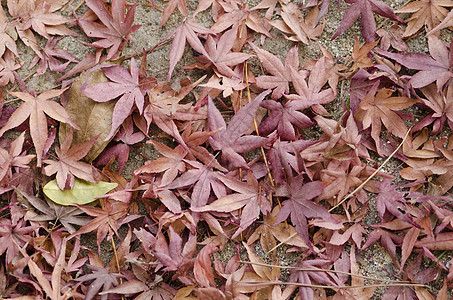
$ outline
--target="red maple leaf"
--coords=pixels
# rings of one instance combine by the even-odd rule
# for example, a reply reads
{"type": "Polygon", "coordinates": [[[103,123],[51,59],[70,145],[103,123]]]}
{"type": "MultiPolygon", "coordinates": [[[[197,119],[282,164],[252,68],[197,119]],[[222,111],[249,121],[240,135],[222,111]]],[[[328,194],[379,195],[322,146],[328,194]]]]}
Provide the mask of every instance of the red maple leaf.
{"type": "Polygon", "coordinates": [[[48,177],[56,173],[56,179],[58,187],[62,190],[73,190],[75,180],[74,176],[81,179],[94,183],[98,182],[94,177],[95,170],[90,164],[80,161],[90,150],[95,141],[95,138],[89,141],[71,147],[73,137],[72,130],[61,145],[61,148],[57,147],[56,146],[55,151],[58,157],[59,161],[49,160],[44,160],[44,163],[49,164],[44,168],[44,172],[48,177]]]}
{"type": "Polygon", "coordinates": [[[280,138],[284,140],[296,140],[296,132],[295,128],[300,129],[305,129],[311,127],[313,123],[308,116],[298,110],[297,101],[288,101],[283,105],[279,102],[272,100],[266,100],[262,102],[261,106],[273,112],[259,126],[258,130],[262,135],[266,135],[277,129],[280,138]]]}
{"type": "Polygon", "coordinates": [[[291,48],[288,52],[284,64],[273,54],[263,49],[258,48],[254,44],[250,43],[250,46],[253,48],[264,67],[272,76],[268,75],[262,75],[256,78],[256,83],[258,87],[265,89],[274,89],[271,98],[275,100],[281,98],[283,94],[289,93],[289,84],[292,80],[290,69],[291,66],[297,71],[299,67],[298,49],[297,45],[291,48]]]}
{"type": "Polygon", "coordinates": [[[292,270],[289,281],[292,282],[297,282],[307,285],[299,287],[299,294],[302,299],[315,299],[314,296],[313,288],[309,286],[313,281],[320,284],[325,284],[328,286],[337,286],[342,285],[341,280],[333,273],[322,271],[316,271],[316,269],[328,269],[332,266],[332,262],[330,260],[320,259],[314,259],[310,260],[304,261],[295,265],[298,268],[292,270]],[[300,268],[301,270],[296,269],[300,268]]]}
{"type": "Polygon", "coordinates": [[[88,36],[101,39],[88,45],[102,49],[111,47],[107,55],[106,60],[112,59],[118,51],[121,51],[125,46],[127,42],[131,37],[130,34],[139,29],[141,25],[133,25],[137,3],[131,6],[125,16],[126,4],[125,0],[113,0],[111,6],[111,13],[107,8],[102,0],[86,0],[85,3],[97,16],[102,23],[102,24],[81,18],[77,20],[80,26],[88,36]]]}
{"type": "Polygon", "coordinates": [[[20,250],[19,247],[23,247],[30,242],[31,237],[29,234],[36,230],[39,226],[26,226],[27,222],[22,218],[16,222],[14,222],[10,219],[2,218],[0,220],[0,256],[6,251],[6,263],[9,264],[13,261],[14,257],[18,254],[20,250]]]}
{"type": "Polygon", "coordinates": [[[214,32],[196,23],[190,19],[188,20],[184,20],[177,28],[177,29],[161,42],[161,43],[167,40],[173,35],[173,41],[170,49],[169,56],[170,65],[167,80],[170,80],[172,74],[175,67],[177,63],[182,57],[184,52],[186,40],[193,49],[207,58],[210,58],[203,45],[196,34],[215,34],[214,32]]]}
{"type": "Polygon", "coordinates": [[[95,166],[106,165],[114,156],[118,161],[118,173],[121,173],[125,165],[129,158],[130,146],[138,143],[142,141],[146,136],[141,132],[134,132],[133,123],[130,117],[126,122],[124,122],[121,129],[114,139],[116,142],[121,142],[103,151],[101,155],[97,159],[95,166]]]}
{"type": "Polygon", "coordinates": [[[106,138],[105,141],[110,139],[121,125],[132,112],[133,107],[135,103],[141,115],[143,113],[144,101],[144,94],[141,89],[141,84],[139,76],[139,70],[134,58],[132,58],[129,71],[118,65],[111,66],[103,68],[104,75],[111,80],[110,82],[98,83],[87,87],[83,90],[83,94],[98,102],[105,102],[120,97],[116,103],[113,111],[112,122],[112,126],[109,134],[106,138]]]}
{"type": "Polygon", "coordinates": [[[229,188],[238,192],[236,193],[230,194],[218,199],[209,205],[199,208],[192,208],[193,211],[200,212],[206,212],[210,211],[221,212],[233,212],[243,207],[240,219],[240,224],[238,229],[231,238],[233,239],[236,237],[254,222],[259,216],[261,212],[266,215],[270,212],[271,208],[270,203],[260,185],[254,176],[253,173],[249,172],[247,178],[247,183],[242,182],[237,180],[231,179],[223,175],[214,175],[229,188]]]}
{"type": "Polygon", "coordinates": [[[129,203],[114,201],[105,200],[103,208],[84,206],[77,205],[80,209],[90,216],[95,217],[90,222],[83,226],[77,231],[69,236],[68,239],[78,235],[95,231],[97,232],[97,239],[98,251],[100,254],[100,244],[108,234],[109,239],[110,237],[111,239],[114,233],[118,236],[118,229],[120,226],[119,221],[128,213],[129,203]]]}
{"type": "Polygon", "coordinates": [[[355,114],[355,118],[362,123],[364,129],[371,127],[371,136],[375,142],[378,152],[381,153],[380,140],[379,136],[382,130],[381,123],[393,134],[403,139],[407,131],[407,128],[403,120],[395,111],[401,110],[409,107],[418,101],[407,97],[391,97],[393,90],[384,88],[377,91],[379,83],[378,81],[369,91],[367,95],[362,100],[355,114]]]}
{"type": "Polygon", "coordinates": [[[6,50],[3,57],[0,57],[0,87],[4,87],[5,86],[9,83],[15,83],[15,78],[19,76],[18,75],[16,71],[17,69],[21,68],[21,64],[16,63],[14,56],[12,52],[8,50],[6,50]]]}
{"type": "Polygon", "coordinates": [[[209,167],[195,161],[183,160],[188,164],[194,168],[186,171],[179,177],[175,179],[172,183],[164,187],[167,189],[178,189],[186,187],[190,187],[192,189],[191,198],[191,208],[197,207],[201,207],[207,204],[212,189],[219,199],[227,194],[224,184],[215,176],[221,174],[220,172],[214,171],[209,167]]]}
{"type": "Polygon", "coordinates": [[[327,110],[320,104],[327,104],[334,100],[336,95],[332,88],[322,89],[328,81],[328,70],[324,67],[326,61],[325,57],[323,57],[317,61],[313,67],[307,79],[308,71],[298,71],[291,67],[289,69],[295,91],[296,90],[297,94],[284,95],[285,97],[293,101],[292,105],[294,109],[302,110],[311,107],[317,114],[328,114],[327,110]]]}
{"type": "Polygon", "coordinates": [[[66,89],[54,90],[47,90],[36,96],[29,93],[19,92],[10,92],[10,94],[23,100],[24,102],[20,107],[16,109],[2,129],[0,131],[0,137],[8,130],[18,126],[24,122],[29,117],[30,126],[29,126],[31,135],[37,154],[37,167],[41,166],[43,152],[48,135],[47,120],[45,114],[61,122],[68,123],[74,128],[78,129],[77,125],[72,121],[64,108],[56,102],[48,99],[61,95],[66,89]]]}
{"type": "Polygon", "coordinates": [[[290,215],[292,224],[295,226],[297,232],[313,252],[314,250],[308,232],[307,218],[320,218],[328,222],[338,223],[338,221],[333,218],[326,208],[323,207],[312,200],[320,195],[323,191],[323,184],[319,181],[309,182],[305,184],[303,174],[302,174],[292,178],[290,183],[277,193],[278,196],[285,196],[290,198],[282,203],[282,207],[277,217],[276,223],[280,223],[287,219],[290,215]]]}
{"type": "Polygon", "coordinates": [[[180,145],[173,149],[167,146],[158,142],[149,140],[149,143],[152,143],[154,146],[163,156],[156,159],[135,170],[134,173],[136,175],[143,173],[162,173],[161,186],[165,186],[171,183],[180,173],[185,171],[185,164],[183,160],[187,153],[180,145]]]}
{"type": "Polygon", "coordinates": [[[244,153],[265,145],[268,141],[268,139],[263,137],[250,135],[242,136],[251,126],[257,110],[266,95],[270,94],[270,90],[269,90],[262,93],[236,113],[230,121],[227,127],[225,122],[220,112],[215,106],[211,98],[208,99],[208,125],[210,131],[221,130],[217,133],[209,138],[209,142],[213,149],[222,151],[222,159],[227,160],[234,166],[249,169],[246,160],[238,153],[244,153]]]}
{"type": "Polygon", "coordinates": [[[20,31],[25,31],[31,28],[37,33],[45,38],[50,39],[49,34],[68,35],[76,36],[77,34],[65,26],[64,24],[72,20],[55,13],[57,10],[61,9],[65,2],[57,1],[48,2],[43,0],[34,1],[26,3],[19,1],[12,1],[8,0],[7,2],[8,8],[8,12],[20,21],[16,23],[16,28],[20,36],[20,31]]]}
{"type": "Polygon", "coordinates": [[[348,28],[361,16],[362,33],[367,43],[371,43],[375,40],[376,24],[373,13],[374,12],[384,17],[386,17],[398,22],[403,23],[405,22],[393,13],[392,9],[386,4],[379,0],[345,0],[346,3],[352,4],[345,13],[339,27],[333,36],[332,40],[341,34],[348,28]]]}
{"type": "Polygon", "coordinates": [[[37,75],[41,75],[45,73],[48,69],[54,72],[65,72],[67,67],[71,63],[78,62],[78,60],[71,54],[65,50],[61,49],[55,49],[55,47],[62,38],[56,39],[50,38],[47,42],[40,56],[35,56],[30,65],[30,68],[39,62],[39,66],[37,70],[37,75]],[[67,60],[63,64],[59,59],[67,60]]]}
{"type": "Polygon", "coordinates": [[[237,30],[235,27],[223,33],[217,40],[211,34],[207,39],[205,43],[205,47],[206,51],[209,56],[198,56],[197,59],[206,65],[202,68],[207,68],[210,64],[214,65],[218,73],[231,77],[236,77],[239,75],[232,70],[236,65],[241,64],[253,55],[241,52],[232,52],[231,50],[234,44],[235,39],[237,30]]]}
{"type": "Polygon", "coordinates": [[[173,228],[170,225],[169,230],[169,240],[168,244],[164,235],[159,231],[155,240],[155,247],[153,253],[159,261],[161,263],[165,266],[164,271],[176,271],[184,265],[193,263],[193,257],[196,251],[196,236],[191,234],[183,247],[183,241],[179,234],[175,232],[173,228]]]}
{"type": "Polygon", "coordinates": [[[22,148],[23,148],[24,138],[25,134],[24,132],[14,140],[10,142],[10,146],[8,150],[0,147],[0,182],[2,182],[5,178],[9,179],[12,175],[12,167],[19,168],[27,168],[29,163],[36,155],[24,155],[22,148]]]}
{"type": "Polygon", "coordinates": [[[428,36],[428,46],[431,56],[420,53],[411,53],[405,54],[393,53],[377,49],[375,51],[380,54],[385,56],[412,70],[419,70],[419,72],[412,76],[409,82],[413,88],[419,88],[424,87],[435,81],[439,92],[446,84],[448,84],[453,76],[451,69],[453,65],[453,50],[452,52],[453,39],[451,39],[450,46],[445,45],[443,41],[439,38],[435,36],[428,36]]]}
{"type": "Polygon", "coordinates": [[[445,121],[448,121],[450,128],[453,128],[453,103],[447,99],[453,99],[453,83],[451,80],[448,85],[443,89],[439,92],[435,85],[431,84],[427,86],[420,89],[425,97],[420,99],[428,108],[430,108],[433,112],[428,115],[420,121],[413,127],[413,132],[418,131],[433,123],[432,133],[435,134],[439,133],[443,128],[445,121]]]}
{"type": "Polygon", "coordinates": [[[415,223],[411,215],[408,214],[408,209],[405,197],[405,192],[396,190],[398,188],[407,187],[415,184],[413,183],[409,184],[400,186],[396,185],[392,185],[390,179],[384,179],[381,183],[379,189],[378,197],[376,199],[376,208],[378,212],[382,222],[387,222],[391,214],[399,219],[409,223],[416,227],[419,227],[419,225],[415,223]]]}

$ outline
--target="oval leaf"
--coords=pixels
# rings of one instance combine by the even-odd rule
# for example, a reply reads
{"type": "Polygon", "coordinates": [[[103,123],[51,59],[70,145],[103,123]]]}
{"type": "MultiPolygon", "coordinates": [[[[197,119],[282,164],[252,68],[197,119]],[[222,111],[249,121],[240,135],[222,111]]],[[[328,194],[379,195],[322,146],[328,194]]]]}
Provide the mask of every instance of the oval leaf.
{"type": "Polygon", "coordinates": [[[81,205],[89,203],[94,201],[96,197],[102,196],[111,190],[117,187],[118,183],[101,182],[95,184],[75,178],[74,188],[71,190],[60,190],[55,180],[50,181],[44,186],[43,191],[44,193],[49,199],[58,204],[67,206],[77,204],[81,205]]]}
{"type": "MultiPolygon", "coordinates": [[[[111,139],[104,141],[109,133],[111,128],[113,111],[116,101],[101,102],[96,102],[84,95],[81,91],[81,87],[89,80],[88,85],[92,85],[97,83],[108,82],[101,68],[90,73],[83,73],[73,82],[69,91],[69,99],[65,108],[71,118],[81,129],[74,132],[73,145],[80,144],[88,141],[97,136],[97,138],[91,149],[85,157],[85,161],[92,162],[104,149],[111,139]]],[[[61,122],[59,133],[60,144],[66,139],[70,131],[70,127],[61,122]]]]}

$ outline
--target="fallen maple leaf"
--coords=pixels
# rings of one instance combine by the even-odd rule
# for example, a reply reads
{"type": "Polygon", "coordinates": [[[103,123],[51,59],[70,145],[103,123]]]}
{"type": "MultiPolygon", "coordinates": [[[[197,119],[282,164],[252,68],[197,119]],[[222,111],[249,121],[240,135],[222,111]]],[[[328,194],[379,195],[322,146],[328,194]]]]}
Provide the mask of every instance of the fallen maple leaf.
{"type": "Polygon", "coordinates": [[[65,206],[59,205],[52,201],[46,201],[22,191],[17,188],[16,193],[18,193],[18,198],[21,203],[25,205],[20,199],[21,197],[25,199],[30,210],[32,210],[31,206],[43,214],[32,213],[28,213],[25,217],[27,220],[36,222],[51,221],[55,220],[60,222],[69,233],[73,233],[77,231],[72,224],[82,226],[88,223],[91,218],[84,216],[79,216],[84,212],[77,207],[71,206],[65,206]]]}
{"type": "Polygon", "coordinates": [[[220,173],[212,170],[209,166],[206,166],[195,161],[188,161],[187,159],[186,163],[194,168],[186,171],[169,185],[165,186],[166,189],[177,189],[185,187],[189,187],[192,189],[191,198],[191,208],[205,206],[207,203],[212,189],[219,199],[227,194],[224,184],[217,178],[216,174],[220,176],[220,173]]]}
{"type": "Polygon", "coordinates": [[[170,34],[167,38],[162,41],[163,42],[167,40],[173,35],[173,41],[170,49],[169,56],[169,62],[170,62],[167,80],[170,80],[172,74],[175,67],[177,63],[182,57],[184,52],[186,41],[188,42],[193,49],[204,56],[209,59],[210,57],[196,34],[215,34],[214,32],[194,22],[193,20],[189,19],[190,20],[185,20],[177,27],[175,31],[170,34]]]}
{"type": "Polygon", "coordinates": [[[342,285],[341,281],[336,274],[328,272],[322,271],[316,271],[316,269],[330,269],[332,263],[330,260],[320,259],[313,259],[304,261],[295,265],[296,268],[292,270],[289,280],[291,282],[298,282],[306,286],[299,287],[299,294],[302,299],[314,299],[314,293],[313,288],[309,286],[314,281],[317,283],[325,284],[332,287],[342,285]],[[300,267],[300,270],[296,269],[300,267]]]}
{"type": "Polygon", "coordinates": [[[78,60],[71,54],[65,50],[61,49],[55,49],[58,43],[62,38],[57,39],[49,38],[43,50],[41,56],[35,56],[31,63],[29,69],[39,62],[39,65],[37,71],[37,75],[41,75],[45,73],[48,69],[54,72],[65,72],[67,67],[71,63],[78,62],[78,60]],[[63,64],[59,59],[67,60],[63,64]]]}
{"type": "Polygon", "coordinates": [[[247,29],[248,28],[255,32],[260,33],[265,36],[273,38],[260,17],[258,12],[250,10],[245,2],[239,1],[219,1],[219,3],[225,12],[219,16],[215,23],[210,29],[216,33],[220,33],[231,27],[233,28],[237,28],[237,35],[234,42],[233,51],[239,51],[247,41],[248,36],[247,29]]]}
{"type": "Polygon", "coordinates": [[[3,9],[3,5],[0,9],[0,57],[2,57],[7,49],[9,49],[16,57],[20,56],[18,54],[15,40],[17,39],[17,36],[13,30],[11,30],[13,25],[9,22],[4,10],[3,9]]]}
{"type": "Polygon", "coordinates": [[[44,160],[44,163],[49,164],[44,168],[44,172],[48,177],[56,173],[56,179],[58,186],[61,190],[72,190],[74,186],[74,176],[92,183],[98,183],[94,175],[96,171],[90,164],[80,161],[90,150],[95,140],[94,138],[90,141],[70,147],[72,143],[72,131],[66,138],[60,148],[56,146],[55,152],[58,157],[59,161],[49,160],[44,160]]]}
{"type": "Polygon", "coordinates": [[[386,30],[382,28],[376,31],[377,35],[381,37],[380,45],[381,49],[385,50],[387,51],[390,47],[391,46],[395,49],[401,52],[405,52],[408,51],[408,47],[404,41],[403,38],[403,31],[402,29],[399,25],[395,24],[386,30]]]}
{"type": "Polygon", "coordinates": [[[217,245],[210,243],[204,247],[200,251],[195,259],[194,267],[193,272],[197,283],[204,287],[215,286],[214,278],[214,274],[211,260],[210,255],[219,250],[218,249],[217,245]]]}
{"type": "Polygon", "coordinates": [[[308,84],[306,80],[307,76],[307,72],[302,72],[290,67],[290,72],[294,88],[297,94],[293,94],[285,95],[286,98],[292,100],[292,105],[294,109],[301,110],[311,107],[317,114],[328,114],[327,110],[320,104],[325,104],[329,103],[335,99],[335,92],[330,88],[322,89],[328,81],[324,67],[325,58],[323,57],[316,62],[308,77],[308,84]]]}
{"type": "Polygon", "coordinates": [[[12,52],[8,50],[5,50],[4,55],[3,57],[0,57],[0,87],[4,87],[5,86],[9,83],[15,83],[15,79],[18,75],[16,71],[20,68],[21,68],[22,64],[16,63],[14,56],[12,52]]]}
{"type": "MultiPolygon", "coordinates": [[[[76,281],[81,282],[89,281],[93,280],[89,285],[87,291],[85,295],[85,299],[88,300],[94,299],[100,292],[109,290],[114,286],[118,286],[120,283],[120,279],[124,277],[123,275],[115,272],[111,271],[109,266],[106,267],[102,266],[98,266],[87,264],[86,266],[92,273],[81,276],[75,279],[76,281]]],[[[108,295],[102,294],[100,300],[108,300],[108,295]]]]}
{"type": "Polygon", "coordinates": [[[187,153],[180,145],[174,149],[155,141],[150,140],[148,142],[153,144],[156,149],[164,156],[150,162],[139,168],[134,171],[134,174],[137,175],[143,173],[163,173],[162,177],[161,186],[165,186],[169,184],[181,173],[185,171],[185,164],[183,160],[187,153]]]}
{"type": "Polygon", "coordinates": [[[5,149],[0,147],[0,182],[3,182],[5,178],[10,179],[12,176],[12,168],[28,168],[29,163],[36,155],[24,155],[23,150],[22,151],[24,140],[25,132],[24,132],[14,140],[10,142],[10,146],[9,151],[5,149]]]}
{"type": "Polygon", "coordinates": [[[38,226],[27,226],[27,222],[22,218],[17,222],[13,222],[11,219],[1,218],[0,221],[0,256],[6,251],[5,263],[10,264],[23,247],[30,242],[31,237],[30,234],[34,231],[40,227],[38,226]]]}
{"type": "Polygon", "coordinates": [[[420,53],[414,53],[402,54],[385,51],[379,49],[375,49],[376,52],[387,57],[412,70],[419,70],[419,72],[412,76],[409,82],[413,88],[419,88],[424,87],[435,81],[439,92],[446,84],[448,84],[453,76],[451,69],[453,65],[453,61],[451,58],[453,55],[452,47],[453,41],[451,38],[450,47],[447,47],[441,39],[435,36],[428,36],[428,46],[431,56],[420,53]]]}
{"type": "Polygon", "coordinates": [[[263,107],[273,112],[259,125],[258,132],[263,135],[267,135],[276,129],[281,139],[286,140],[296,140],[296,132],[295,128],[300,129],[305,129],[311,127],[313,123],[308,116],[298,110],[298,101],[290,100],[285,103],[284,106],[279,102],[272,100],[266,100],[261,103],[262,108],[263,107]]]}
{"type": "Polygon", "coordinates": [[[381,123],[392,133],[403,139],[407,131],[407,128],[404,122],[398,114],[393,110],[401,110],[409,107],[417,102],[416,100],[406,97],[391,97],[394,91],[386,88],[378,90],[377,92],[378,84],[377,82],[362,100],[355,114],[355,118],[362,123],[364,129],[371,127],[371,136],[375,142],[378,153],[382,153],[380,142],[380,135],[382,130],[381,123]]]}
{"type": "Polygon", "coordinates": [[[187,121],[192,121],[206,119],[206,109],[197,109],[190,103],[182,104],[178,103],[185,98],[200,82],[204,80],[205,75],[195,82],[184,85],[179,92],[177,92],[167,86],[160,86],[152,90],[147,92],[150,104],[145,108],[144,115],[148,128],[152,122],[159,127],[162,131],[175,138],[185,150],[189,151],[188,148],[180,134],[177,126],[174,120],[187,121]]]}
{"type": "Polygon", "coordinates": [[[280,14],[283,20],[275,20],[269,21],[270,24],[281,31],[293,35],[289,37],[285,35],[283,36],[290,41],[301,42],[308,45],[310,40],[315,40],[323,31],[326,24],[325,20],[321,25],[317,25],[319,18],[319,10],[318,6],[314,6],[305,17],[295,3],[290,2],[282,5],[282,9],[280,14]]]}
{"type": "Polygon", "coordinates": [[[208,205],[201,207],[195,207],[191,210],[198,212],[207,212],[211,211],[220,212],[233,212],[243,207],[240,219],[240,223],[239,227],[232,237],[234,239],[254,222],[260,216],[260,212],[266,215],[270,212],[271,206],[266,194],[253,174],[250,171],[247,176],[247,183],[242,182],[237,180],[231,179],[223,175],[214,175],[229,188],[238,192],[227,195],[220,198],[208,205]]]}
{"type": "Polygon", "coordinates": [[[369,56],[370,51],[374,49],[376,47],[379,42],[379,40],[373,42],[367,43],[365,43],[362,47],[356,35],[355,37],[355,42],[353,48],[352,56],[353,60],[353,64],[350,69],[350,72],[355,73],[358,69],[362,68],[363,69],[373,66],[374,64],[369,56]]]}
{"type": "Polygon", "coordinates": [[[100,254],[100,245],[108,233],[109,239],[112,238],[114,232],[119,237],[118,230],[120,226],[119,221],[128,213],[129,203],[127,203],[116,201],[111,201],[105,200],[103,208],[85,206],[77,205],[80,209],[90,216],[95,217],[91,221],[69,236],[68,239],[69,239],[75,236],[94,231],[97,231],[97,239],[98,251],[100,254]]]}
{"type": "Polygon", "coordinates": [[[98,102],[106,102],[121,96],[115,105],[112,118],[112,126],[109,134],[105,139],[105,141],[109,140],[116,132],[121,125],[132,112],[133,107],[135,103],[141,115],[143,113],[144,101],[144,93],[140,90],[139,70],[134,58],[132,58],[129,71],[118,65],[110,66],[103,68],[104,75],[112,81],[110,82],[96,83],[83,89],[83,94],[98,102]]]}
{"type": "Polygon", "coordinates": [[[68,35],[76,36],[77,34],[64,25],[72,20],[55,13],[57,10],[61,9],[64,4],[64,1],[49,1],[41,0],[29,2],[25,5],[20,1],[8,0],[7,2],[8,8],[8,12],[20,21],[15,23],[15,24],[20,36],[20,31],[25,31],[31,28],[37,33],[45,38],[50,39],[49,34],[68,35]]]}
{"type": "Polygon", "coordinates": [[[85,3],[97,16],[103,25],[90,20],[78,19],[78,23],[87,36],[101,39],[88,45],[102,49],[111,47],[107,55],[106,60],[109,60],[113,58],[117,52],[122,50],[131,38],[130,34],[138,30],[141,25],[133,25],[137,3],[131,6],[125,16],[126,4],[125,0],[113,0],[111,6],[111,13],[106,7],[102,0],[86,0],[85,3]]]}
{"type": "Polygon", "coordinates": [[[237,74],[232,70],[235,66],[242,63],[253,55],[241,52],[232,52],[231,50],[233,46],[237,32],[237,28],[232,28],[222,34],[217,41],[213,36],[209,35],[206,40],[205,45],[206,52],[209,56],[198,56],[197,59],[208,65],[212,63],[215,67],[218,73],[231,77],[237,77],[237,74]]]}
{"type": "Polygon", "coordinates": [[[176,7],[184,17],[187,17],[188,13],[186,1],[184,0],[168,0],[164,7],[159,27],[162,27],[168,20],[169,16],[175,11],[176,7]]]}
{"type": "Polygon", "coordinates": [[[332,37],[332,40],[341,34],[348,28],[361,16],[361,23],[362,33],[367,43],[372,43],[375,39],[376,28],[376,24],[373,13],[374,12],[382,16],[401,23],[405,23],[403,20],[393,13],[392,9],[386,4],[379,0],[345,0],[346,3],[352,4],[348,9],[343,16],[342,20],[339,27],[335,33],[332,37]]]}
{"type": "Polygon", "coordinates": [[[152,252],[154,256],[158,259],[161,264],[165,266],[164,271],[176,271],[181,268],[188,264],[190,265],[193,264],[193,257],[196,251],[196,236],[191,234],[188,239],[185,243],[183,248],[183,241],[180,235],[174,231],[174,230],[170,225],[169,230],[169,243],[163,234],[159,231],[155,240],[155,247],[152,252]]]}
{"type": "Polygon", "coordinates": [[[236,113],[230,121],[227,127],[225,122],[220,112],[215,106],[211,98],[208,99],[208,125],[210,131],[221,130],[217,133],[209,138],[209,142],[213,149],[222,151],[222,159],[227,160],[234,166],[249,169],[246,161],[239,153],[244,153],[265,145],[268,141],[268,139],[263,137],[247,135],[248,136],[242,136],[250,127],[255,117],[256,112],[263,99],[271,92],[268,90],[263,92],[236,113]]]}
{"type": "Polygon", "coordinates": [[[78,127],[70,118],[68,114],[62,106],[56,102],[48,99],[61,95],[66,89],[55,90],[47,90],[36,96],[29,93],[19,92],[10,92],[11,95],[15,96],[24,101],[24,103],[18,108],[13,113],[6,124],[0,129],[0,137],[8,130],[18,126],[24,122],[28,117],[30,124],[30,131],[37,155],[37,167],[41,166],[43,153],[48,134],[47,121],[45,114],[47,114],[54,119],[69,124],[74,128],[78,129],[78,127]]]}
{"type": "Polygon", "coordinates": [[[323,184],[319,181],[309,182],[304,184],[304,178],[302,174],[292,178],[290,184],[276,194],[279,196],[285,196],[290,198],[287,200],[283,201],[281,209],[277,217],[276,224],[280,223],[287,219],[290,215],[292,224],[294,225],[298,234],[300,235],[311,251],[314,251],[308,231],[307,218],[319,218],[334,223],[338,223],[326,209],[312,200],[318,196],[323,192],[323,184]]]}
{"type": "Polygon", "coordinates": [[[402,37],[406,38],[411,36],[417,33],[421,29],[426,26],[426,31],[429,32],[434,28],[440,24],[446,17],[449,12],[449,8],[453,7],[453,1],[449,0],[423,0],[419,1],[413,1],[407,4],[403,7],[394,12],[399,13],[412,13],[412,16],[406,20],[407,26],[402,37]]]}
{"type": "Polygon", "coordinates": [[[432,134],[438,133],[443,129],[445,121],[447,121],[450,127],[453,128],[453,103],[447,99],[453,99],[453,83],[451,80],[448,85],[443,89],[439,92],[435,85],[431,84],[427,86],[420,89],[425,97],[420,99],[425,105],[433,111],[421,120],[413,127],[413,132],[418,131],[422,129],[431,124],[433,124],[432,134]]]}
{"type": "Polygon", "coordinates": [[[415,223],[412,217],[407,212],[408,210],[406,201],[404,197],[405,192],[396,190],[398,188],[413,185],[413,183],[408,185],[400,186],[396,185],[392,185],[390,179],[384,179],[380,184],[378,197],[376,199],[376,208],[379,214],[379,216],[382,222],[387,222],[391,214],[399,219],[409,223],[416,227],[419,227],[419,225],[415,223]]]}
{"type": "Polygon", "coordinates": [[[146,137],[142,132],[134,132],[133,123],[131,118],[125,121],[122,125],[121,129],[114,139],[116,142],[121,142],[105,150],[98,158],[95,164],[96,166],[105,165],[110,161],[112,157],[117,158],[118,162],[118,173],[122,172],[125,165],[129,158],[130,146],[131,146],[140,142],[146,137]]]}
{"type": "Polygon", "coordinates": [[[283,94],[289,93],[289,84],[292,80],[290,70],[290,66],[297,70],[299,69],[298,49],[297,45],[291,48],[288,52],[285,61],[284,66],[278,57],[273,54],[263,49],[258,48],[254,44],[250,43],[250,46],[253,48],[264,67],[273,76],[267,75],[262,75],[256,78],[256,83],[258,87],[265,89],[274,89],[271,98],[275,100],[280,99],[283,94]]]}

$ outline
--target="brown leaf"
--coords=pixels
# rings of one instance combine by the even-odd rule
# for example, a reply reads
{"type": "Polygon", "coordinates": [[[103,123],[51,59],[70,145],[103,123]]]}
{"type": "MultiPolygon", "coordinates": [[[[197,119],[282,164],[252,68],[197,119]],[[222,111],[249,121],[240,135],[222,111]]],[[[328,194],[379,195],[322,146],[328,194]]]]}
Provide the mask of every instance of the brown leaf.
{"type": "Polygon", "coordinates": [[[420,234],[421,230],[415,227],[412,227],[406,234],[403,240],[402,246],[401,247],[402,251],[402,255],[400,268],[400,272],[401,272],[405,264],[405,263],[409,256],[411,254],[415,244],[417,242],[419,234],[420,234]]]}
{"type": "Polygon", "coordinates": [[[412,1],[407,4],[403,7],[394,12],[397,13],[412,13],[412,16],[406,20],[407,26],[402,37],[406,38],[411,36],[415,34],[426,26],[426,30],[430,31],[444,20],[447,15],[449,8],[453,7],[453,1],[447,0],[431,0],[429,1],[424,0],[420,1],[412,1]]]}
{"type": "MultiPolygon", "coordinates": [[[[86,162],[92,162],[104,149],[111,140],[104,141],[109,133],[112,122],[113,109],[115,105],[115,101],[111,101],[100,103],[92,100],[81,92],[81,87],[88,81],[89,86],[95,83],[107,82],[109,80],[104,76],[103,71],[99,69],[90,73],[84,72],[73,82],[69,91],[69,98],[66,110],[70,116],[81,129],[74,132],[73,143],[80,144],[88,141],[95,137],[98,137],[94,143],[91,149],[85,157],[86,162]]],[[[70,131],[70,126],[65,124],[60,125],[59,135],[60,145],[66,139],[70,131]]]]}
{"type": "Polygon", "coordinates": [[[370,57],[368,56],[371,50],[376,47],[379,42],[379,40],[375,40],[377,41],[371,43],[367,43],[362,46],[361,45],[356,35],[355,37],[355,41],[353,49],[352,56],[354,62],[350,70],[351,72],[355,72],[360,68],[367,68],[373,66],[373,63],[370,57]]]}
{"type": "Polygon", "coordinates": [[[379,136],[382,130],[381,121],[391,133],[401,138],[405,136],[407,128],[404,122],[401,118],[395,111],[401,110],[409,107],[417,102],[416,100],[405,97],[391,97],[393,91],[386,88],[381,89],[376,93],[378,86],[375,84],[361,102],[357,111],[356,110],[355,118],[363,123],[363,128],[366,129],[371,127],[371,136],[375,142],[379,153],[381,151],[380,147],[379,136]]]}
{"type": "Polygon", "coordinates": [[[321,25],[317,25],[317,19],[319,14],[319,10],[318,6],[314,6],[306,16],[305,18],[295,3],[290,3],[283,5],[281,13],[282,20],[276,20],[270,21],[270,24],[281,31],[293,35],[289,37],[285,36],[289,41],[301,42],[305,44],[309,44],[309,39],[314,40],[322,33],[326,24],[325,20],[321,25]]]}
{"type": "Polygon", "coordinates": [[[415,247],[425,247],[431,250],[451,250],[453,247],[453,232],[442,232],[444,233],[440,233],[433,238],[428,236],[415,243],[415,247]]]}
{"type": "Polygon", "coordinates": [[[215,286],[213,269],[212,267],[212,263],[210,258],[210,254],[215,253],[218,249],[217,245],[210,243],[203,248],[198,254],[195,260],[194,267],[193,271],[195,278],[199,284],[205,287],[215,286]]]}

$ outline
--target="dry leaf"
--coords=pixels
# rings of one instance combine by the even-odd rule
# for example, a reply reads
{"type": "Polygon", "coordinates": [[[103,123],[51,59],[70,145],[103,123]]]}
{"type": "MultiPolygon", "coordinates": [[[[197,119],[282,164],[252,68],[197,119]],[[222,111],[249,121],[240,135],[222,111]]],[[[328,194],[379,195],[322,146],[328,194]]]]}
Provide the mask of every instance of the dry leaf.
{"type": "MultiPolygon", "coordinates": [[[[90,140],[94,137],[98,136],[91,149],[85,157],[86,162],[91,162],[100,154],[110,141],[104,141],[110,131],[112,121],[113,109],[115,105],[115,101],[111,101],[102,103],[96,102],[81,93],[81,88],[87,80],[89,85],[108,81],[101,70],[99,69],[89,73],[84,72],[74,81],[69,91],[69,100],[66,109],[71,118],[80,128],[80,130],[74,131],[73,144],[80,144],[90,140]]],[[[60,144],[66,139],[71,127],[66,124],[60,124],[59,136],[60,144]]]]}

